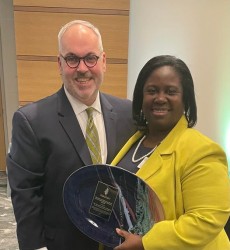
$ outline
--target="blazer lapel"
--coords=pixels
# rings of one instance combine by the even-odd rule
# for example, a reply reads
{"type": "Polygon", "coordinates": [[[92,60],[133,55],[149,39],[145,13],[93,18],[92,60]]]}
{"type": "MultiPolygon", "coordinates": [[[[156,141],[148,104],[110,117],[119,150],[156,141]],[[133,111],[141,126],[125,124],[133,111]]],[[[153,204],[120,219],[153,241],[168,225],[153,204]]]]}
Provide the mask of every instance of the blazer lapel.
{"type": "MultiPolygon", "coordinates": [[[[139,175],[145,180],[147,180],[163,167],[164,163],[164,162],[169,156],[173,156],[173,152],[174,152],[177,141],[180,136],[187,128],[187,121],[184,115],[181,118],[176,125],[161,143],[156,149],[146,162],[137,173],[137,175],[139,175]]],[[[173,161],[173,157],[169,157],[172,159],[173,161]]]]}
{"type": "Polygon", "coordinates": [[[152,176],[159,170],[162,168],[163,164],[163,162],[160,151],[157,148],[154,152],[137,172],[137,176],[141,176],[142,179],[146,181],[152,176]]]}
{"type": "Polygon", "coordinates": [[[73,110],[71,105],[68,100],[64,92],[64,91],[63,87],[58,93],[58,114],[59,120],[68,137],[72,143],[76,151],[79,155],[85,165],[91,165],[92,163],[90,155],[85,139],[78,121],[73,110]]]}

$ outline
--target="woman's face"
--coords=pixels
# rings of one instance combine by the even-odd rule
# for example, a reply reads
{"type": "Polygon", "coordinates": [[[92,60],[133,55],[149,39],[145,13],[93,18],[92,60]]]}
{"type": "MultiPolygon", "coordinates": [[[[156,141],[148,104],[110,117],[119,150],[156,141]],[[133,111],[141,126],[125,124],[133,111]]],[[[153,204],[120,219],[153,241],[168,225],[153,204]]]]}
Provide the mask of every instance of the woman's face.
{"type": "Polygon", "coordinates": [[[149,132],[153,131],[154,132],[158,131],[165,132],[169,132],[176,124],[181,117],[184,111],[183,96],[183,91],[179,75],[171,66],[162,66],[153,71],[147,80],[144,86],[143,91],[143,100],[142,109],[146,119],[148,123],[149,132]]]}

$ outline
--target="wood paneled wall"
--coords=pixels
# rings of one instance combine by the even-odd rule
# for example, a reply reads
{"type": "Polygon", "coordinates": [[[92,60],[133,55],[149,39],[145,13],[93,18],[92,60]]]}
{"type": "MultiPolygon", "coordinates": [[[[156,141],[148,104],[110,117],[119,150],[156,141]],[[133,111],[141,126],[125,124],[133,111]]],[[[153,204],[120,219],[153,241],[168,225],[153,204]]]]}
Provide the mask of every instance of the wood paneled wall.
{"type": "Polygon", "coordinates": [[[58,69],[57,58],[58,50],[57,35],[61,27],[66,23],[75,19],[81,19],[89,21],[99,28],[103,39],[103,44],[107,57],[107,70],[101,91],[125,98],[127,93],[127,69],[128,47],[129,21],[129,0],[86,0],[82,1],[76,0],[14,0],[15,33],[18,77],[19,97],[20,106],[51,94],[60,88],[62,84],[58,69]]]}

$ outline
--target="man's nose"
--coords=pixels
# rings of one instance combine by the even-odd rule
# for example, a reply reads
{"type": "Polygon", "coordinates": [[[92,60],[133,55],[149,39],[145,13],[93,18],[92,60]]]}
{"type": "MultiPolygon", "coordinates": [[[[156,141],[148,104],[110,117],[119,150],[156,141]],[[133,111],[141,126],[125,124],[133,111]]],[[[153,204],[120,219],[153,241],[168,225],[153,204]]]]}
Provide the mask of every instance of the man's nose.
{"type": "Polygon", "coordinates": [[[85,63],[83,59],[81,57],[79,64],[77,68],[77,71],[84,72],[88,71],[88,68],[85,63]]]}

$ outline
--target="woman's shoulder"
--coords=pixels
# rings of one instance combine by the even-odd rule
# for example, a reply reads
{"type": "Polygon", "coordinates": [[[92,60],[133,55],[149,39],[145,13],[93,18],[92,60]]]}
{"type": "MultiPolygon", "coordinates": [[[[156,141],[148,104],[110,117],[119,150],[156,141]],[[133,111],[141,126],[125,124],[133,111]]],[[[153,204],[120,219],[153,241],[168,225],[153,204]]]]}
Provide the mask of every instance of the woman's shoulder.
{"type": "Polygon", "coordinates": [[[179,148],[183,148],[190,151],[190,152],[199,150],[199,151],[203,150],[224,151],[220,144],[219,144],[209,137],[203,133],[196,129],[192,128],[187,128],[181,135],[178,139],[177,143],[179,148]]]}
{"type": "Polygon", "coordinates": [[[182,139],[186,139],[187,141],[199,144],[216,144],[216,142],[208,136],[203,133],[200,131],[194,128],[187,128],[181,136],[182,139]]]}

